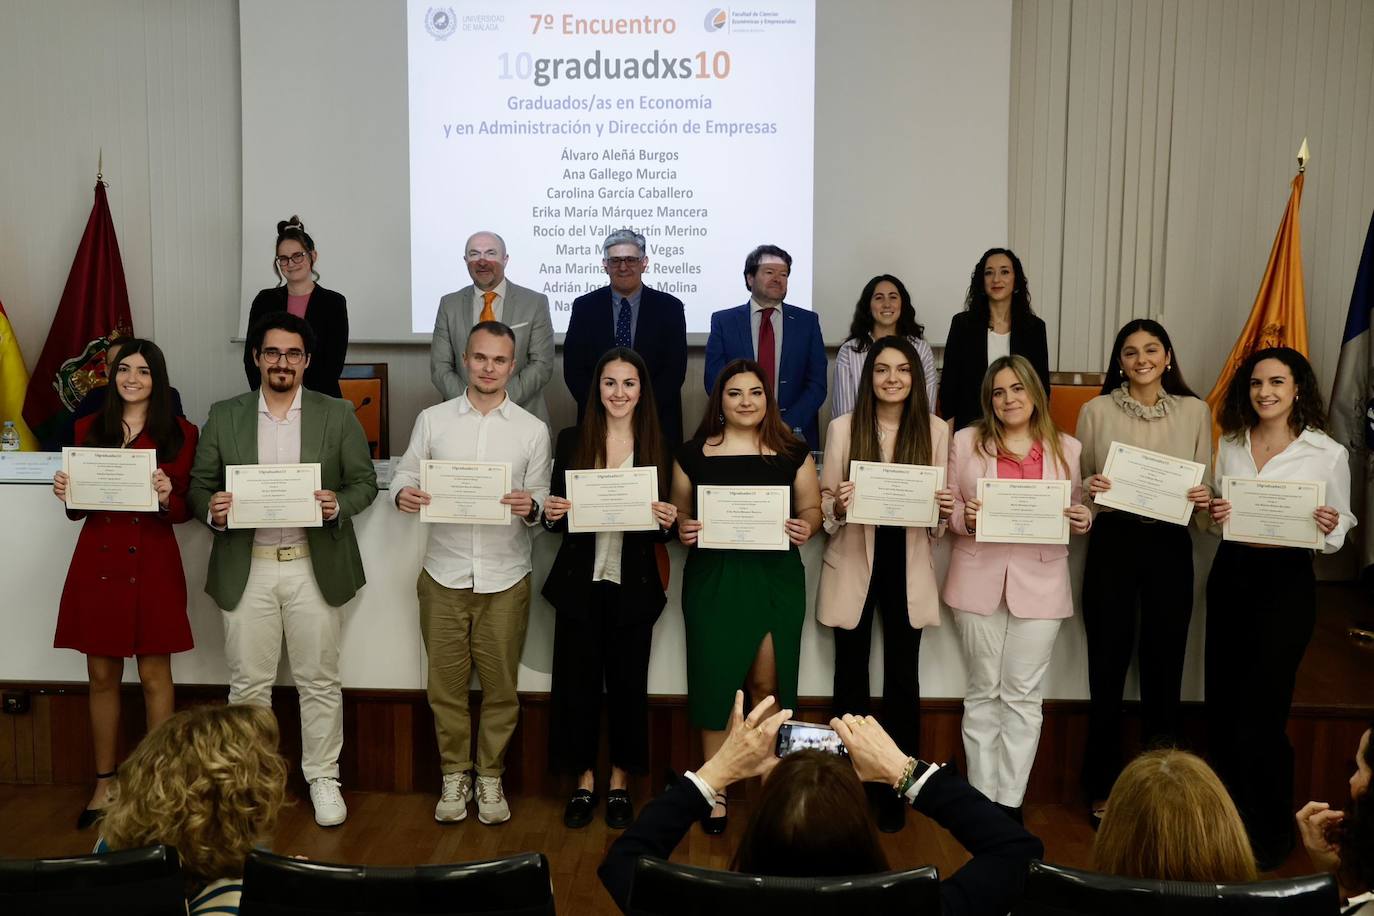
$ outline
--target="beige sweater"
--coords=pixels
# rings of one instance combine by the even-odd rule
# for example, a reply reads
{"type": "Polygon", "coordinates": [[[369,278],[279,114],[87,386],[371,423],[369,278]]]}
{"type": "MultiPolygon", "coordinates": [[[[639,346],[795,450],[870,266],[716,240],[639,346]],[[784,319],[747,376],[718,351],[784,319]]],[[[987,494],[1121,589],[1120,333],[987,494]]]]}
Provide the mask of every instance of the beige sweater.
{"type": "Polygon", "coordinates": [[[1093,398],[1081,408],[1075,435],[1082,443],[1080,466],[1085,485],[1089,476],[1100,473],[1113,441],[1197,462],[1206,465],[1203,483],[1212,488],[1212,431],[1210,410],[1205,402],[1195,397],[1181,397],[1163,393],[1154,407],[1145,407],[1129,397],[1124,387],[1113,392],[1093,398]]]}

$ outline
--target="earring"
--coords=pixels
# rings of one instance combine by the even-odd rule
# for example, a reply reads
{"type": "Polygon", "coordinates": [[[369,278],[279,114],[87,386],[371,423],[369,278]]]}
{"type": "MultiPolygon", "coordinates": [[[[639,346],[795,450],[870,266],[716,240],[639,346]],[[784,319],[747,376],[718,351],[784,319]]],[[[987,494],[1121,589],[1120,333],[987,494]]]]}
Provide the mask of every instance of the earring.
{"type": "Polygon", "coordinates": [[[1165,372],[1169,372],[1172,368],[1171,364],[1166,364],[1165,372]]]}
{"type": "Polygon", "coordinates": [[[718,414],[718,423],[724,426],[725,420],[723,412],[718,414]]]}

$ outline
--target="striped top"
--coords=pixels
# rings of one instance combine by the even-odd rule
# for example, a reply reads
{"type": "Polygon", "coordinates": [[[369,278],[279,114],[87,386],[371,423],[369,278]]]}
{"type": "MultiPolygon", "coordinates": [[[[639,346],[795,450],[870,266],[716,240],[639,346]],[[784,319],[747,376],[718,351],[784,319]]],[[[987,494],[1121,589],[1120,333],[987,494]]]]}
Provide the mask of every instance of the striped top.
{"type": "MultiPolygon", "coordinates": [[[[851,413],[854,408],[862,369],[868,354],[867,348],[861,352],[857,349],[855,340],[851,338],[843,343],[837,351],[832,389],[832,418],[851,413]]],[[[927,407],[930,414],[935,412],[937,388],[936,364],[932,349],[926,341],[920,338],[908,337],[909,341],[918,353],[921,363],[921,369],[928,398],[927,407]]]]}
{"type": "Polygon", "coordinates": [[[188,902],[188,916],[238,916],[242,890],[242,878],[223,878],[213,882],[188,902]]]}

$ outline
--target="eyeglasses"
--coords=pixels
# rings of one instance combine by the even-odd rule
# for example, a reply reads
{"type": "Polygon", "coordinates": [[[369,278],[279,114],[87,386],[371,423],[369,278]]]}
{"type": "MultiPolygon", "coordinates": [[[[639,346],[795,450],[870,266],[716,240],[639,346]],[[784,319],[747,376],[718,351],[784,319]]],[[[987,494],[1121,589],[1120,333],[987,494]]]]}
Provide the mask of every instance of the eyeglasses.
{"type": "Polygon", "coordinates": [[[485,250],[470,250],[466,252],[465,257],[466,261],[491,260],[501,260],[501,253],[494,249],[487,249],[485,250]]]}
{"type": "Polygon", "coordinates": [[[274,365],[280,363],[283,357],[288,365],[294,366],[300,364],[307,354],[301,349],[291,349],[284,351],[274,348],[267,348],[260,351],[260,356],[266,363],[274,365]]]}
{"type": "Polygon", "coordinates": [[[276,263],[281,267],[285,267],[289,265],[299,265],[306,259],[307,255],[305,251],[299,251],[289,255],[282,255],[275,258],[276,263]]]}
{"type": "Polygon", "coordinates": [[[607,257],[603,259],[606,266],[613,269],[624,267],[632,267],[637,265],[642,262],[643,258],[636,256],[626,256],[624,257],[607,257]]]}

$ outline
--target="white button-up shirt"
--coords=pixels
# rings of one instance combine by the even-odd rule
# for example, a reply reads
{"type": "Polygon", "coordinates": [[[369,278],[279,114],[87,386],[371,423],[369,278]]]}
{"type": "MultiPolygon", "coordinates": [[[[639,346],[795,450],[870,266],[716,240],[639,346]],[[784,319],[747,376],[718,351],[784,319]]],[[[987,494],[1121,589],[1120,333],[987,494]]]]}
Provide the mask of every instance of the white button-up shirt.
{"type": "Polygon", "coordinates": [[[1326,535],[1324,553],[1335,553],[1343,544],[1347,532],[1358,524],[1350,508],[1350,474],[1347,450],[1326,434],[1314,429],[1307,429],[1281,452],[1269,459],[1261,470],[1257,470],[1251,449],[1250,431],[1246,430],[1241,441],[1224,435],[1220,440],[1216,461],[1216,478],[1232,477],[1253,479],[1326,482],[1325,503],[1339,512],[1340,520],[1330,534],[1326,535]]]}
{"type": "Polygon", "coordinates": [[[772,306],[765,306],[751,296],[751,336],[756,362],[758,358],[760,336],[764,310],[768,308],[773,309],[770,314],[771,324],[774,330],[774,368],[775,372],[774,393],[777,392],[777,377],[781,372],[783,328],[784,324],[782,303],[772,306]]]}
{"type": "MultiPolygon", "coordinates": [[[[302,395],[299,387],[284,419],[279,419],[271,414],[261,389],[259,395],[257,420],[258,464],[300,464],[302,395]]],[[[254,538],[254,546],[284,547],[307,543],[304,527],[289,528],[256,528],[254,538]]]]}
{"type": "MultiPolygon", "coordinates": [[[[419,487],[421,460],[437,460],[510,463],[512,490],[527,490],[541,506],[548,497],[552,463],[548,430],[543,422],[523,409],[507,395],[504,401],[484,415],[473,406],[465,394],[426,409],[418,416],[407,450],[396,465],[391,484],[392,499],[406,486],[419,487]]],[[[451,589],[472,589],[478,594],[491,594],[511,588],[532,571],[529,529],[536,523],[513,517],[509,525],[430,524],[424,568],[437,583],[451,589]]]]}

